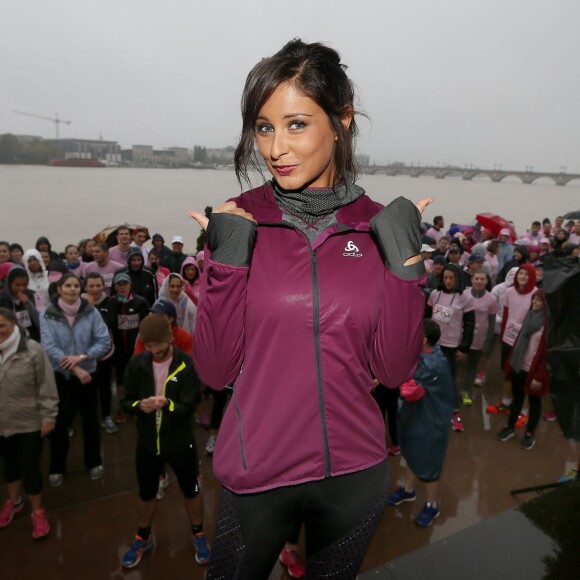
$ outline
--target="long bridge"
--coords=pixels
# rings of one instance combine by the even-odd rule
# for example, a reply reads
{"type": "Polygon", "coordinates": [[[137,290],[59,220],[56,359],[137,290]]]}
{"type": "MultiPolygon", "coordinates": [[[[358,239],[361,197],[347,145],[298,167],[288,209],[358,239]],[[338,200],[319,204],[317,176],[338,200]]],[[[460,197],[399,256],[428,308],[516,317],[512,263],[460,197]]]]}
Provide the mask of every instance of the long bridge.
{"type": "Polygon", "coordinates": [[[513,171],[498,169],[490,169],[430,166],[408,166],[397,164],[390,165],[374,165],[360,167],[363,174],[384,174],[389,176],[406,175],[412,177],[431,176],[441,180],[447,177],[460,177],[464,180],[470,181],[479,176],[488,176],[492,182],[499,182],[508,177],[518,177],[525,184],[530,184],[541,178],[549,178],[557,185],[563,186],[576,179],[580,180],[580,174],[574,174],[563,172],[544,172],[534,171],[530,168],[523,171],[513,171]]]}

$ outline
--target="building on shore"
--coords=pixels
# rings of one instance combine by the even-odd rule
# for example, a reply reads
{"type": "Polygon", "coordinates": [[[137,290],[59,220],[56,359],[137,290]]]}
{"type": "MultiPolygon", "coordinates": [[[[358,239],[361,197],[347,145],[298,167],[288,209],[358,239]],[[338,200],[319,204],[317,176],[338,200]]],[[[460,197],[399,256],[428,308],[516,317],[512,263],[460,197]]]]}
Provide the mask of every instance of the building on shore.
{"type": "Polygon", "coordinates": [[[79,139],[63,138],[61,139],[45,139],[42,141],[53,145],[59,149],[62,159],[97,159],[112,164],[117,164],[121,163],[121,149],[118,141],[108,141],[101,139],[96,140],[86,139],[79,139]]]}

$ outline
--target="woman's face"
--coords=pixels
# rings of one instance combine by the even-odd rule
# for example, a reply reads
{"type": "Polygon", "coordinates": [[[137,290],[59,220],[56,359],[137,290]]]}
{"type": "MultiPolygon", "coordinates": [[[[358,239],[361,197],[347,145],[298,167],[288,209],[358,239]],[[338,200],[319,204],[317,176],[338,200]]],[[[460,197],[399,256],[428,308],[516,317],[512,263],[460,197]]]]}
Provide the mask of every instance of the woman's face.
{"type": "Polygon", "coordinates": [[[8,262],[10,259],[10,253],[9,246],[4,244],[0,244],[0,263],[8,262]]]}
{"type": "Polygon", "coordinates": [[[520,287],[525,287],[528,282],[529,278],[529,276],[528,272],[524,269],[520,269],[517,274],[517,282],[520,287]]]}
{"type": "MultiPolygon", "coordinates": [[[[306,187],[330,187],[335,181],[334,153],[337,136],[331,127],[325,111],[313,100],[303,94],[293,84],[283,83],[275,90],[258,113],[255,130],[257,147],[270,172],[283,189],[296,190],[306,187]]],[[[350,124],[351,116],[344,119],[346,127],[350,124]]]]}
{"type": "Polygon", "coordinates": [[[67,278],[63,284],[58,287],[58,293],[61,298],[67,303],[73,304],[80,296],[81,288],[79,281],[75,278],[67,278]]]}
{"type": "Polygon", "coordinates": [[[21,294],[24,293],[28,286],[28,278],[25,274],[25,276],[20,276],[16,277],[11,281],[10,286],[10,290],[13,295],[17,297],[21,294]]]}
{"type": "Polygon", "coordinates": [[[539,311],[544,309],[544,303],[542,299],[537,295],[535,295],[532,299],[532,309],[536,311],[539,311]]]}
{"type": "Polygon", "coordinates": [[[66,250],[65,255],[66,260],[70,263],[74,263],[78,260],[79,254],[78,250],[75,246],[71,246],[66,250]]]}
{"type": "Polygon", "coordinates": [[[197,269],[195,266],[191,265],[187,265],[183,270],[184,276],[188,281],[194,281],[197,277],[197,269]]]}
{"type": "Polygon", "coordinates": [[[456,283],[456,277],[454,273],[453,272],[449,270],[445,270],[443,274],[443,283],[446,290],[451,291],[455,287],[456,283]]]}
{"type": "Polygon", "coordinates": [[[94,240],[90,239],[88,240],[87,241],[85,247],[85,254],[92,256],[92,252],[94,249],[96,243],[94,240]]]}
{"type": "Polygon", "coordinates": [[[28,267],[31,273],[37,273],[41,271],[41,266],[37,258],[33,256],[31,256],[28,260],[28,267]]]}
{"type": "Polygon", "coordinates": [[[0,316],[0,344],[4,342],[8,338],[9,338],[13,331],[15,327],[15,323],[9,320],[2,316],[0,316]]]}
{"type": "Polygon", "coordinates": [[[523,254],[518,250],[514,250],[513,255],[514,260],[519,261],[521,261],[523,258],[523,254]]]}
{"type": "Polygon", "coordinates": [[[181,294],[182,287],[182,283],[180,279],[176,278],[171,278],[168,284],[168,291],[169,295],[172,300],[177,301],[181,294]]]}

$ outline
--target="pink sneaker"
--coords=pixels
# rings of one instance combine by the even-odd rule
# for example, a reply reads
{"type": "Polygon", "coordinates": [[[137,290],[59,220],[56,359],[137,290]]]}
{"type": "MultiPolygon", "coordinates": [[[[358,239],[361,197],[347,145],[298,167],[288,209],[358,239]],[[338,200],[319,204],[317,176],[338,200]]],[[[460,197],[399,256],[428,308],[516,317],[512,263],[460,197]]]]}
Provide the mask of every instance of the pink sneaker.
{"type": "Polygon", "coordinates": [[[46,518],[44,509],[32,513],[33,530],[32,535],[34,539],[40,539],[46,537],[50,531],[50,527],[46,518]]]}
{"type": "Polygon", "coordinates": [[[557,418],[557,416],[555,412],[548,412],[543,415],[543,419],[546,421],[551,422],[555,421],[557,418]]]}
{"type": "Polygon", "coordinates": [[[464,427],[461,416],[459,412],[455,412],[451,420],[452,428],[452,429],[457,432],[462,432],[464,431],[464,427]]]}
{"type": "Polygon", "coordinates": [[[478,372],[474,381],[474,384],[478,386],[482,386],[486,384],[486,373],[479,371],[481,372],[478,372]]]}
{"type": "Polygon", "coordinates": [[[279,556],[279,560],[287,569],[289,575],[293,578],[302,578],[305,573],[305,568],[300,555],[296,550],[288,550],[284,546],[279,556]]]}
{"type": "Polygon", "coordinates": [[[388,448],[388,455],[397,456],[398,456],[401,454],[401,450],[399,446],[397,445],[392,445],[392,446],[388,448]]]}
{"type": "Polygon", "coordinates": [[[9,500],[4,504],[0,510],[0,528],[8,526],[12,521],[15,515],[23,509],[24,505],[20,497],[18,502],[16,504],[13,500],[9,500]]]}

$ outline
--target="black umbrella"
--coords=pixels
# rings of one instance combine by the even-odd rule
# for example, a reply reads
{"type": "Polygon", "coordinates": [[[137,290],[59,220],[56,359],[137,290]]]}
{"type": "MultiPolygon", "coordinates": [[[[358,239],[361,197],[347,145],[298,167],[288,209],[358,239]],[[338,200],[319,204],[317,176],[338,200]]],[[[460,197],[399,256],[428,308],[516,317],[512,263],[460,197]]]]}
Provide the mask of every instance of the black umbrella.
{"type": "Polygon", "coordinates": [[[580,219],[580,210],[575,211],[569,212],[568,213],[564,215],[564,218],[569,220],[572,219],[576,220],[580,219]]]}

